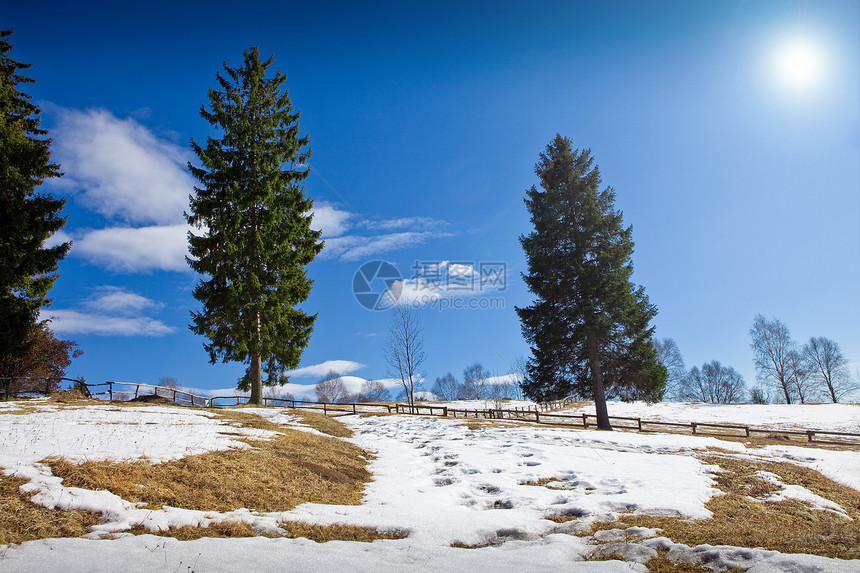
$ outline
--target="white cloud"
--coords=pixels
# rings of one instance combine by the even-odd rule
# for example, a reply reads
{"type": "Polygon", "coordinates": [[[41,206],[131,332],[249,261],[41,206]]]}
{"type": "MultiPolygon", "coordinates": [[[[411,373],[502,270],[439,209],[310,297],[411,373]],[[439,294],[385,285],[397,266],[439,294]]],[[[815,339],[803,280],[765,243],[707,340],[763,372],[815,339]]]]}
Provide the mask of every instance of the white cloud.
{"type": "Polygon", "coordinates": [[[138,315],[145,311],[163,308],[164,304],[119,287],[104,286],[98,288],[95,295],[85,302],[86,306],[94,310],[112,315],[138,315]]]}
{"type": "Polygon", "coordinates": [[[43,248],[51,248],[69,241],[73,238],[67,233],[61,230],[55,233],[43,242],[43,248]]]}
{"type": "Polygon", "coordinates": [[[356,214],[327,203],[319,203],[314,209],[314,227],[321,229],[325,240],[325,247],[320,256],[323,259],[336,259],[342,261],[352,261],[411,246],[422,243],[430,239],[450,236],[450,233],[430,229],[447,226],[447,222],[425,217],[411,217],[373,221],[363,218],[356,214]],[[356,233],[360,229],[369,229],[374,233],[369,235],[356,233]],[[396,229],[408,229],[408,231],[390,233],[378,231],[390,231],[396,229]]]}
{"type": "Polygon", "coordinates": [[[422,243],[430,239],[450,236],[450,234],[430,231],[405,232],[371,236],[361,236],[353,235],[334,238],[326,240],[326,246],[321,254],[321,258],[336,258],[342,261],[353,261],[422,243]]]}
{"type": "Polygon", "coordinates": [[[447,222],[425,217],[407,217],[405,218],[390,219],[378,221],[367,221],[363,224],[370,229],[380,229],[384,230],[403,229],[405,228],[412,229],[422,228],[427,229],[434,227],[447,226],[447,222]]]}
{"type": "Polygon", "coordinates": [[[447,261],[422,262],[421,267],[415,270],[415,277],[400,280],[391,289],[396,292],[399,287],[400,295],[397,301],[397,305],[418,305],[425,306],[441,299],[448,299],[474,297],[505,290],[506,274],[501,281],[500,276],[504,275],[506,269],[496,271],[496,265],[491,268],[492,272],[483,273],[477,270],[473,263],[454,263],[447,261]]]}
{"type": "Polygon", "coordinates": [[[323,231],[323,238],[332,237],[337,237],[345,233],[351,226],[349,221],[356,216],[351,212],[339,209],[337,207],[323,203],[319,203],[314,205],[313,214],[313,228],[323,231]]]}
{"type": "MultiPolygon", "coordinates": [[[[424,279],[406,279],[399,281],[400,295],[397,300],[397,305],[426,305],[435,300],[441,299],[444,296],[451,296],[451,293],[443,291],[442,289],[433,287],[424,279]]],[[[397,283],[392,288],[393,291],[397,291],[397,283]]]]}
{"type": "Polygon", "coordinates": [[[84,111],[60,109],[58,125],[52,131],[54,142],[53,150],[65,173],[64,184],[82,187],[81,199],[84,204],[109,218],[116,217],[129,223],[148,224],[175,224],[182,220],[194,182],[186,167],[193,156],[187,148],[159,139],[146,128],[132,119],[119,119],[105,109],[93,109],[84,111]]]}
{"type": "Polygon", "coordinates": [[[104,314],[95,314],[76,311],[58,309],[60,310],[43,310],[40,314],[40,320],[51,319],[51,329],[58,334],[91,334],[109,336],[161,336],[172,333],[175,329],[158,320],[141,316],[111,316],[104,314]]]}
{"type": "Polygon", "coordinates": [[[521,376],[519,374],[515,374],[511,374],[501,375],[487,378],[485,382],[490,385],[501,384],[507,383],[512,385],[519,384],[521,380],[521,376]]]}
{"type": "MultiPolygon", "coordinates": [[[[78,110],[58,109],[58,125],[52,130],[55,156],[61,163],[66,176],[57,184],[81,190],[78,199],[85,206],[114,221],[114,226],[71,234],[76,238],[72,254],[86,258],[92,263],[118,272],[136,273],[157,270],[186,271],[187,241],[183,213],[188,208],[188,196],[193,192],[194,180],[187,170],[187,163],[195,159],[190,150],[158,137],[133,118],[120,119],[105,109],[78,110]]],[[[447,226],[446,222],[424,217],[408,217],[371,221],[334,205],[321,202],[314,207],[313,227],[322,230],[326,245],[320,258],[351,261],[409,247],[436,238],[451,236],[437,229],[447,226]],[[359,229],[373,231],[368,237],[355,232],[359,229]]],[[[57,239],[69,238],[66,233],[57,239]]]]}
{"type": "Polygon", "coordinates": [[[40,312],[40,320],[50,320],[52,330],[58,333],[69,334],[87,334],[109,336],[163,336],[176,330],[161,321],[145,315],[152,311],[160,310],[166,305],[123,288],[105,285],[95,288],[94,294],[79,305],[77,309],[45,309],[40,312]]]}
{"type": "Polygon", "coordinates": [[[154,270],[185,271],[189,270],[185,258],[188,253],[187,234],[189,227],[185,224],[143,227],[113,227],[86,232],[74,242],[73,254],[87,259],[92,263],[115,271],[128,273],[147,272],[154,270]]]}
{"type": "Polygon", "coordinates": [[[292,377],[314,377],[321,378],[331,371],[334,371],[341,375],[358,370],[365,367],[365,365],[357,362],[345,360],[329,360],[320,364],[312,365],[288,371],[286,375],[292,377]]]}

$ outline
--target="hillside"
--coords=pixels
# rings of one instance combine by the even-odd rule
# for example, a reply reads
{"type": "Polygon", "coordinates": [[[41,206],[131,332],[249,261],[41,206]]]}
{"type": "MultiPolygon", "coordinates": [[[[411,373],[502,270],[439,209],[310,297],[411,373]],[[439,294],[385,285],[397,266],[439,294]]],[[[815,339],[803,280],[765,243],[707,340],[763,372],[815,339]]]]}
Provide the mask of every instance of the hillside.
{"type": "MultiPolygon", "coordinates": [[[[4,476],[0,571],[291,571],[466,570],[674,571],[747,570],[753,573],[780,571],[860,571],[860,448],[743,440],[677,434],[591,431],[540,426],[528,423],[367,414],[329,419],[312,413],[271,408],[193,409],[172,406],[38,400],[0,403],[0,464],[4,476]]],[[[831,421],[828,427],[856,428],[860,406],[826,406],[811,410],[769,407],[760,424],[794,428],[803,421],[831,421]]],[[[611,414],[708,419],[707,408],[673,405],[611,405],[611,414]]],[[[718,421],[752,424],[750,409],[710,409],[718,421]]]]}

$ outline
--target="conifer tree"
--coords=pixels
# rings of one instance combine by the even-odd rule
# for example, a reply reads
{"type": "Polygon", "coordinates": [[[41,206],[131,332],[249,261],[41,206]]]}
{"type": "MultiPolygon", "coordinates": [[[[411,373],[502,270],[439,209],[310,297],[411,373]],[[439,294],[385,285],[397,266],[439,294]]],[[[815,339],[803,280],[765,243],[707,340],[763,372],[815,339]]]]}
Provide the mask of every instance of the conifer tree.
{"type": "Polygon", "coordinates": [[[38,321],[39,310],[50,302],[47,295],[55,280],[58,263],[67,253],[70,247],[68,242],[49,247],[44,246],[45,241],[64,226],[66,220],[60,215],[66,201],[36,190],[47,179],[62,176],[58,165],[51,163],[50,148],[51,140],[44,137],[48,132],[40,128],[40,109],[30,101],[32,97],[19,89],[19,85],[35,82],[19,72],[31,66],[14,61],[7,53],[13,48],[9,40],[12,31],[0,31],[0,362],[13,361],[26,355],[33,338],[33,330],[43,326],[38,321]]]}
{"type": "Polygon", "coordinates": [[[541,187],[528,189],[525,201],[535,230],[520,238],[530,271],[522,276],[536,299],[531,306],[517,309],[525,338],[532,346],[532,355],[527,364],[527,379],[523,386],[528,397],[540,400],[556,399],[572,394],[591,397],[595,400],[598,428],[611,429],[606,406],[606,395],[630,399],[660,400],[666,380],[666,369],[658,363],[651,339],[654,328],[648,325],[657,312],[642,288],[631,284],[632,227],[623,227],[621,212],[614,209],[614,190],[609,186],[600,191],[601,177],[588,150],[574,150],[570,139],[557,135],[542,154],[536,168],[541,187]]]}
{"type": "Polygon", "coordinates": [[[305,268],[321,250],[320,232],[311,229],[312,200],[305,196],[301,183],[309,174],[309,137],[299,137],[299,112],[294,112],[288,90],[281,88],[287,78],[278,70],[272,78],[265,76],[275,57],[261,62],[257,46],[245,51],[243,67],[233,69],[223,64],[225,75],[215,74],[221,90],[209,88],[209,109],[202,105],[200,115],[222,133],[220,138],[208,137],[205,146],[190,142],[203,166],[188,165],[191,172],[200,183],[191,198],[187,221],[203,233],[189,233],[189,266],[205,277],[198,282],[193,294],[203,305],[202,312],[192,312],[191,330],[210,339],[204,345],[212,363],[238,361],[249,365],[239,383],[239,389],[251,389],[250,403],[259,404],[262,400],[263,370],[268,385],[286,384],[285,370],[297,366],[311,334],[316,315],[308,315],[296,306],[308,299],[312,285],[305,268]]]}

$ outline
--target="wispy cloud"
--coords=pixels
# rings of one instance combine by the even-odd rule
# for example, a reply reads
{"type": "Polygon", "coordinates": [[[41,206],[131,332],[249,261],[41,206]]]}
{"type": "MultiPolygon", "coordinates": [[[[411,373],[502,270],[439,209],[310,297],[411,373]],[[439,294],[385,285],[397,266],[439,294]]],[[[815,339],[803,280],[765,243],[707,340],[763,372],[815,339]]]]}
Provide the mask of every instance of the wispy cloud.
{"type": "Polygon", "coordinates": [[[402,232],[367,236],[349,235],[326,240],[326,247],[321,254],[322,258],[337,259],[343,261],[354,261],[365,258],[423,243],[430,239],[446,237],[451,234],[429,231],[419,232],[402,232]]]}
{"type": "Polygon", "coordinates": [[[93,264],[119,272],[131,273],[150,272],[154,270],[181,271],[189,270],[185,258],[188,253],[187,234],[189,227],[185,224],[141,227],[114,227],[82,232],[74,241],[73,253],[86,259],[93,264]]]}
{"type": "MultiPolygon", "coordinates": [[[[195,160],[190,150],[159,137],[133,118],[118,118],[105,109],[76,110],[57,109],[58,123],[52,131],[56,158],[62,163],[66,176],[57,184],[67,187],[81,205],[104,216],[108,222],[104,228],[72,230],[57,238],[74,240],[72,255],[84,258],[91,264],[121,273],[142,273],[156,271],[189,271],[186,264],[188,227],[184,222],[183,212],[188,209],[188,197],[193,192],[194,180],[187,171],[187,162],[195,160]]],[[[412,217],[372,220],[325,202],[318,202],[314,210],[313,227],[322,230],[326,245],[321,258],[345,261],[353,261],[412,246],[436,238],[451,236],[445,231],[447,223],[425,217],[412,217]]]]}
{"type": "Polygon", "coordinates": [[[314,377],[321,378],[332,371],[342,375],[364,368],[365,365],[357,362],[345,360],[329,360],[320,364],[312,365],[296,369],[286,372],[288,376],[297,378],[310,377],[314,377]]]}
{"type": "Polygon", "coordinates": [[[110,314],[133,315],[139,314],[145,311],[162,309],[164,304],[119,287],[109,286],[97,287],[95,294],[84,303],[90,309],[110,314]]]}
{"type": "Polygon", "coordinates": [[[446,229],[450,226],[447,222],[425,217],[412,217],[377,220],[372,220],[328,203],[315,205],[314,227],[322,230],[325,247],[319,258],[349,262],[413,246],[433,239],[452,236],[446,229]]]}
{"type": "Polygon", "coordinates": [[[110,286],[97,287],[95,294],[84,302],[79,309],[43,309],[40,314],[40,320],[50,320],[52,330],[60,334],[89,334],[107,336],[149,336],[154,337],[166,335],[176,330],[161,321],[144,315],[149,311],[161,309],[163,304],[122,288],[110,286]]]}
{"type": "Polygon", "coordinates": [[[371,230],[380,229],[378,230],[410,229],[439,229],[437,228],[448,226],[448,222],[426,217],[407,217],[393,219],[373,221],[364,221],[364,226],[371,230]]]}
{"type": "Polygon", "coordinates": [[[76,110],[60,109],[58,125],[52,132],[55,142],[54,151],[66,174],[64,183],[83,189],[79,197],[83,204],[108,218],[117,218],[128,223],[147,224],[173,224],[181,222],[194,181],[186,169],[187,162],[193,157],[189,149],[158,138],[148,129],[132,119],[119,119],[105,109],[76,110]]]}
{"type": "Polygon", "coordinates": [[[121,317],[59,309],[57,310],[43,311],[40,316],[40,320],[51,319],[51,328],[54,332],[64,334],[90,334],[106,336],[161,336],[171,333],[174,329],[166,325],[161,321],[147,317],[121,317]]]}
{"type": "Polygon", "coordinates": [[[345,233],[350,227],[350,220],[356,218],[355,214],[322,202],[315,202],[314,208],[312,228],[323,231],[323,237],[336,237],[345,233]]]}

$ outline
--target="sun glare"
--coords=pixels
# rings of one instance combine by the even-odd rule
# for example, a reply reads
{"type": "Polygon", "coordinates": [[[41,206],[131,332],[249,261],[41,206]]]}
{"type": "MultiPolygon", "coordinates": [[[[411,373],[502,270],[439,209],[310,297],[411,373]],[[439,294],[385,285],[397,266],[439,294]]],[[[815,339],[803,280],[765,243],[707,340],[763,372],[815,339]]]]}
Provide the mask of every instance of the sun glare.
{"type": "Polygon", "coordinates": [[[776,51],[774,65],[774,71],[777,79],[782,86],[793,91],[808,91],[818,86],[821,82],[825,74],[826,61],[820,47],[808,39],[795,39],[781,45],[776,51]]]}

